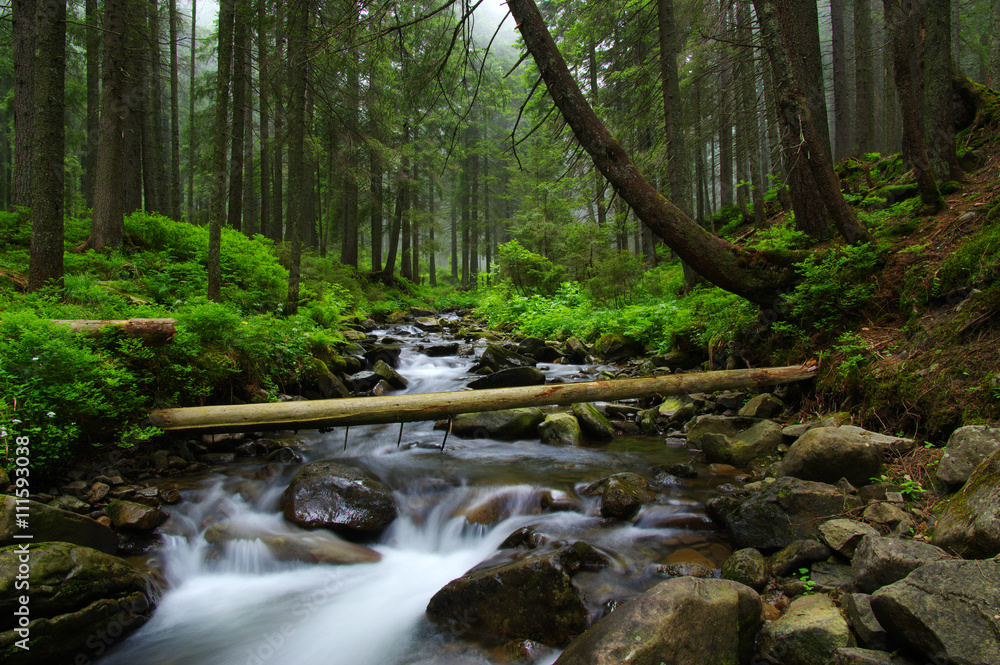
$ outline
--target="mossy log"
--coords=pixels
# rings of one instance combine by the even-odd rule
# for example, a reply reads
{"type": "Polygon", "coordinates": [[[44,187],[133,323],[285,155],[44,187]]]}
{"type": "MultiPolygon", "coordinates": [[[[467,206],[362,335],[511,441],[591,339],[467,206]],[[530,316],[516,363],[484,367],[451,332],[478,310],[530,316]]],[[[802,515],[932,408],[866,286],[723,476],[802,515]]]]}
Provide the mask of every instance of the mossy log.
{"type": "Polygon", "coordinates": [[[309,429],[357,425],[397,423],[436,420],[460,414],[536,406],[557,405],[703,392],[727,389],[750,389],[810,379],[815,375],[816,365],[676,374],[654,377],[466,391],[271,403],[157,409],[150,413],[150,424],[165,430],[228,432],[287,429],[309,429]]]}
{"type": "Polygon", "coordinates": [[[90,336],[98,336],[105,327],[115,327],[122,328],[127,337],[141,339],[148,345],[161,345],[171,342],[175,333],[177,320],[172,318],[151,319],[139,318],[124,320],[54,320],[54,324],[66,326],[74,333],[90,336]]]}

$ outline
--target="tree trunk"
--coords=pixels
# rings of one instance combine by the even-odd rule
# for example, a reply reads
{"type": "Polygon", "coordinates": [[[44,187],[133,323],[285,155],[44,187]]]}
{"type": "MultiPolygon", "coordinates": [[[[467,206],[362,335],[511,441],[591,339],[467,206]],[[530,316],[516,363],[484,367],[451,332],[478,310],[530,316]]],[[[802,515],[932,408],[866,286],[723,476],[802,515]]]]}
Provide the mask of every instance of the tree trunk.
{"type": "Polygon", "coordinates": [[[812,379],[816,366],[783,367],[675,374],[651,378],[639,378],[468,391],[364,397],[274,403],[158,409],[151,411],[149,417],[152,425],[168,431],[244,431],[288,429],[309,429],[370,424],[389,424],[435,420],[462,414],[515,408],[569,405],[576,403],[674,395],[730,389],[745,390],[812,379]]]}
{"type": "Polygon", "coordinates": [[[258,82],[259,106],[260,158],[260,233],[271,239],[276,240],[271,219],[271,161],[269,95],[269,66],[267,46],[269,36],[266,25],[268,7],[266,0],[258,0],[257,9],[258,82]]]}
{"type": "Polygon", "coordinates": [[[106,327],[121,328],[126,336],[132,338],[142,339],[145,344],[152,346],[165,344],[172,340],[176,332],[176,319],[170,318],[152,319],[134,318],[126,320],[53,320],[52,322],[58,325],[66,326],[71,332],[88,336],[99,336],[106,327]]]}
{"type": "MultiPolygon", "coordinates": [[[[829,143],[817,129],[817,125],[827,123],[814,121],[810,102],[801,90],[809,88],[797,84],[808,77],[792,65],[800,61],[794,48],[796,36],[790,11],[797,11],[793,4],[785,1],[753,0],[761,28],[761,35],[771,63],[776,87],[779,92],[778,106],[783,122],[783,142],[788,152],[798,151],[799,165],[811,175],[819,201],[833,220],[839,232],[849,244],[853,244],[870,241],[870,237],[866,229],[860,225],[844,199],[826,147],[829,143]]],[[[795,191],[793,182],[793,208],[795,199],[795,191]]],[[[796,210],[797,219],[800,213],[796,210]]]]}
{"type": "Polygon", "coordinates": [[[406,194],[408,187],[408,175],[405,170],[400,170],[398,176],[394,218],[391,226],[387,257],[381,274],[383,283],[391,284],[394,274],[397,257],[399,241],[405,209],[408,204],[406,194]]]}
{"type": "Polygon", "coordinates": [[[90,235],[84,246],[95,249],[120,246],[124,233],[123,149],[123,138],[125,108],[123,83],[125,52],[126,5],[130,0],[106,0],[104,4],[104,23],[103,42],[104,56],[100,139],[98,145],[95,185],[95,198],[90,235]]]}
{"type": "Polygon", "coordinates": [[[420,221],[421,217],[420,210],[420,189],[419,164],[415,161],[412,170],[412,178],[413,182],[410,193],[410,210],[412,211],[410,228],[412,241],[411,242],[411,259],[412,263],[410,271],[412,281],[417,284],[421,284],[420,277],[420,221]]]}
{"type": "Polygon", "coordinates": [[[148,134],[151,140],[152,168],[150,169],[153,182],[152,189],[155,193],[152,207],[147,201],[147,209],[165,215],[170,215],[171,204],[167,178],[167,157],[164,148],[166,142],[164,129],[166,125],[163,109],[163,101],[162,62],[160,44],[161,33],[157,0],[149,0],[148,4],[150,48],[149,112],[146,122],[150,127],[148,134]]]}
{"type": "MultiPolygon", "coordinates": [[[[751,195],[754,212],[754,226],[760,230],[766,225],[766,214],[764,200],[764,185],[761,172],[761,141],[758,122],[757,103],[757,95],[756,50],[751,50],[742,61],[739,89],[741,98],[742,114],[742,133],[745,137],[746,154],[745,158],[749,164],[751,186],[752,190],[751,195]]],[[[751,44],[753,33],[751,25],[750,0],[737,0],[737,23],[741,43],[751,44]]]]}
{"type": "Polygon", "coordinates": [[[431,221],[429,225],[429,242],[428,259],[429,285],[433,287],[437,286],[436,271],[436,253],[437,249],[435,239],[436,212],[435,205],[435,184],[433,178],[428,178],[428,207],[429,217],[431,221]]]}
{"type": "Polygon", "coordinates": [[[234,26],[231,69],[232,93],[232,129],[230,149],[230,183],[228,189],[228,209],[227,220],[228,226],[238,231],[243,231],[244,147],[246,128],[247,83],[245,78],[244,65],[246,52],[249,46],[249,9],[247,0],[234,0],[234,26]]]}
{"type": "Polygon", "coordinates": [[[451,199],[450,222],[450,246],[451,250],[450,259],[450,270],[453,281],[453,284],[457,284],[459,279],[458,240],[458,209],[460,205],[456,198],[458,198],[454,190],[461,191],[461,183],[457,174],[453,181],[454,186],[451,199]]]}
{"type": "Polygon", "coordinates": [[[301,241],[306,202],[304,190],[304,167],[307,72],[307,45],[310,17],[310,5],[308,0],[294,0],[288,4],[289,93],[288,115],[289,121],[289,215],[287,236],[290,244],[290,262],[288,293],[285,311],[289,314],[296,314],[298,309],[301,263],[301,241]]]}
{"type": "Polygon", "coordinates": [[[854,131],[855,141],[854,154],[860,156],[877,150],[875,114],[875,99],[876,95],[874,73],[871,6],[871,0],[854,0],[854,40],[856,71],[856,105],[854,117],[854,131]]]}
{"type": "Polygon", "coordinates": [[[13,25],[12,30],[14,69],[14,161],[12,205],[30,207],[32,183],[31,179],[32,151],[34,140],[33,120],[34,102],[34,82],[33,65],[36,47],[37,32],[34,25],[36,14],[36,0],[13,0],[13,25]]]}
{"type": "Polygon", "coordinates": [[[176,221],[181,221],[181,184],[180,167],[179,82],[178,43],[179,36],[176,0],[170,0],[169,11],[170,71],[171,116],[170,125],[171,162],[170,167],[170,196],[171,206],[169,211],[170,217],[176,221]]]}
{"type": "Polygon", "coordinates": [[[126,9],[124,74],[122,78],[123,92],[122,101],[125,107],[123,134],[123,164],[122,179],[118,184],[124,188],[124,214],[128,215],[143,209],[142,135],[148,112],[148,84],[147,51],[145,44],[146,9],[142,0],[125,0],[126,9]]]}
{"type": "Polygon", "coordinates": [[[947,180],[964,180],[966,176],[958,161],[955,140],[951,45],[951,0],[926,0],[924,13],[923,92],[923,128],[926,139],[926,146],[931,169],[939,182],[947,180]]]}
{"type": "Polygon", "coordinates": [[[344,170],[343,232],[340,263],[358,268],[358,237],[359,191],[357,178],[358,158],[357,134],[358,134],[360,110],[360,76],[356,65],[357,52],[352,50],[353,62],[349,64],[346,72],[347,84],[346,138],[344,144],[344,170]]]}
{"type": "Polygon", "coordinates": [[[853,128],[853,119],[852,97],[850,93],[844,20],[844,0],[831,0],[830,6],[832,27],[833,82],[834,94],[834,140],[833,161],[836,162],[849,156],[854,142],[852,134],[853,128]]]}
{"type": "Polygon", "coordinates": [[[218,63],[215,94],[215,116],[213,133],[211,214],[209,223],[208,278],[207,296],[209,300],[219,301],[221,297],[221,230],[225,222],[227,196],[226,141],[228,133],[228,120],[229,84],[231,79],[234,23],[234,0],[221,0],[219,20],[218,63]]]}
{"type": "Polygon", "coordinates": [[[990,15],[989,24],[990,36],[988,42],[988,52],[987,85],[995,90],[1000,89],[1000,0],[990,0],[990,15]]]}
{"type": "MultiPolygon", "coordinates": [[[[594,199],[596,203],[597,223],[599,228],[605,227],[607,222],[607,211],[604,196],[606,182],[599,170],[594,168],[594,199]]],[[[596,54],[596,39],[591,35],[588,54],[589,58],[590,96],[590,102],[592,106],[597,107],[599,103],[598,72],[596,54]]]]}
{"type": "Polygon", "coordinates": [[[187,202],[188,222],[194,224],[194,181],[197,129],[195,122],[195,97],[197,28],[196,17],[197,0],[192,0],[192,17],[190,55],[189,90],[188,155],[187,202]]]}
{"type": "Polygon", "coordinates": [[[641,174],[618,143],[595,115],[577,86],[532,0],[509,0],[509,6],[518,24],[524,43],[533,56],[553,98],[578,140],[620,195],[653,230],[691,267],[718,286],[760,304],[772,305],[778,290],[793,278],[793,273],[785,260],[767,255],[757,255],[759,259],[751,260],[743,250],[706,232],[678,208],[657,192],[641,174]]]}
{"type": "Polygon", "coordinates": [[[919,107],[918,88],[911,63],[912,53],[911,44],[915,43],[917,31],[916,18],[907,1],[906,12],[898,0],[884,0],[884,7],[891,44],[894,75],[903,123],[903,156],[913,167],[925,214],[933,214],[945,208],[946,204],[940,193],[928,158],[918,112],[919,107]]]}
{"type": "Polygon", "coordinates": [[[369,153],[369,158],[371,174],[370,191],[372,202],[370,217],[371,245],[371,271],[376,274],[382,270],[383,220],[383,167],[381,158],[376,147],[371,147],[369,153]]]}
{"type": "Polygon", "coordinates": [[[64,126],[64,112],[66,20],[66,1],[46,0],[37,4],[34,22],[36,48],[32,65],[34,102],[32,164],[31,231],[28,288],[33,291],[53,283],[61,287],[63,274],[64,234],[63,202],[65,131],[64,126]]]}
{"type": "Polygon", "coordinates": [[[97,22],[99,18],[97,7],[97,0],[85,0],[86,44],[87,115],[86,127],[87,143],[84,154],[83,169],[83,193],[86,208],[94,209],[94,190],[96,179],[97,154],[100,131],[100,53],[101,29],[97,22]]]}

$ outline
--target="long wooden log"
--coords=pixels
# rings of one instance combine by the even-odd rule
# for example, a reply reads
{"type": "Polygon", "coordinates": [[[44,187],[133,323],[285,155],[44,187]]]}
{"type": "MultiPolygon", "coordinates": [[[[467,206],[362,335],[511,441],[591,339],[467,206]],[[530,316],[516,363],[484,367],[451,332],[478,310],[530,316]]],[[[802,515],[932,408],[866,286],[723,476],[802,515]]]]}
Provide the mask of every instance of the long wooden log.
{"type": "Polygon", "coordinates": [[[96,336],[106,327],[122,327],[127,337],[142,339],[147,345],[160,345],[171,342],[176,331],[177,320],[172,318],[151,319],[141,318],[134,318],[126,320],[54,320],[53,323],[66,326],[73,332],[89,336],[96,336]]]}
{"type": "Polygon", "coordinates": [[[167,431],[206,431],[229,432],[286,429],[313,429],[325,427],[395,423],[435,420],[460,414],[531,406],[566,405],[584,402],[673,395],[729,389],[747,389],[805,380],[814,377],[816,366],[795,366],[667,375],[650,378],[624,379],[470,391],[460,391],[273,403],[158,409],[150,413],[151,424],[167,431]]]}

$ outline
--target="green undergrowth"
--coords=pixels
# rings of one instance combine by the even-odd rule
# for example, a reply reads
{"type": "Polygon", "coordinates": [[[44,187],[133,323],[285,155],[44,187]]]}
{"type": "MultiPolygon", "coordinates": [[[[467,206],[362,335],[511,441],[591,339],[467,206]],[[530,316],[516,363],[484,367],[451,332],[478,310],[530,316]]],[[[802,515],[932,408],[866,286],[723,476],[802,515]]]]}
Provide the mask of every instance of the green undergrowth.
{"type": "MultiPolygon", "coordinates": [[[[249,237],[223,228],[221,261],[223,286],[221,302],[206,301],[207,229],[140,212],[126,218],[126,241],[116,251],[73,251],[89,233],[89,219],[67,219],[64,289],[50,288],[31,293],[20,292],[16,279],[0,278],[0,436],[4,458],[15,436],[30,436],[32,471],[45,477],[57,474],[96,445],[130,445],[157,433],[141,423],[147,411],[153,407],[272,401],[284,393],[296,393],[314,379],[318,359],[333,359],[344,339],[341,329],[351,321],[416,305],[448,306],[468,301],[468,295],[452,296],[448,287],[389,288],[364,278],[353,269],[306,252],[303,257],[301,298],[296,316],[284,313],[287,284],[287,249],[259,236],[249,237]],[[74,334],[54,319],[174,318],[177,332],[169,343],[152,347],[125,336],[120,329],[106,328],[97,336],[74,334]]],[[[27,275],[30,220],[26,211],[0,214],[0,264],[7,275],[27,275]]]]}

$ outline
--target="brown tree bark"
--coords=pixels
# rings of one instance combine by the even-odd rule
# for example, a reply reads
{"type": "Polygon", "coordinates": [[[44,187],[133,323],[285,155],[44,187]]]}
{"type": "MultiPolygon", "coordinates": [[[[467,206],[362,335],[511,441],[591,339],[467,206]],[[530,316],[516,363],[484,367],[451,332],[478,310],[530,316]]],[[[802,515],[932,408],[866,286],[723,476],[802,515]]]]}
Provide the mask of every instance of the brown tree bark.
{"type": "Polygon", "coordinates": [[[461,414],[525,407],[533,407],[705,392],[727,389],[747,389],[809,380],[815,376],[816,366],[812,365],[675,374],[650,378],[640,378],[466,391],[271,403],[160,409],[153,410],[148,417],[154,426],[170,431],[250,431],[262,429],[302,429],[369,424],[389,424],[435,420],[461,414]]]}
{"type": "Polygon", "coordinates": [[[34,139],[33,121],[34,103],[34,84],[33,65],[37,32],[34,25],[36,10],[36,0],[13,0],[13,26],[12,31],[14,66],[14,157],[12,205],[28,207],[31,205],[31,177],[32,151],[34,139]]]}
{"type": "Polygon", "coordinates": [[[856,72],[854,128],[855,145],[853,152],[859,156],[877,150],[875,114],[875,100],[876,92],[875,85],[872,30],[871,0],[854,0],[854,41],[856,72]]]}
{"type": "Polygon", "coordinates": [[[951,44],[951,0],[925,0],[923,28],[923,128],[926,139],[926,147],[931,168],[938,182],[949,180],[962,180],[967,177],[958,161],[955,139],[951,44]]]}
{"type": "Polygon", "coordinates": [[[87,140],[83,163],[83,191],[85,206],[92,209],[94,205],[94,188],[96,180],[97,151],[100,133],[100,54],[101,30],[98,21],[97,0],[85,0],[86,44],[87,117],[86,126],[87,140]]]}
{"type": "Polygon", "coordinates": [[[192,20],[190,42],[190,50],[188,128],[188,162],[187,185],[187,206],[188,222],[194,224],[195,220],[194,215],[194,179],[197,131],[195,120],[195,86],[197,30],[197,0],[192,0],[192,20]]]}
{"type": "Polygon", "coordinates": [[[211,166],[211,211],[209,223],[209,242],[207,264],[208,279],[207,296],[209,300],[217,301],[221,300],[221,230],[225,222],[227,197],[227,175],[226,153],[228,130],[228,115],[229,95],[232,65],[234,20],[234,0],[222,0],[220,6],[218,40],[218,63],[215,93],[215,115],[213,129],[213,148],[211,166]]]}
{"type": "Polygon", "coordinates": [[[933,214],[945,208],[946,204],[939,190],[928,158],[918,112],[919,107],[918,85],[914,78],[911,44],[915,43],[917,31],[916,17],[908,0],[904,0],[905,6],[898,0],[883,0],[884,8],[891,46],[894,77],[899,98],[899,105],[903,123],[903,157],[912,165],[923,205],[927,214],[933,214]]]}
{"type": "Polygon", "coordinates": [[[28,286],[29,290],[35,290],[54,283],[61,286],[63,274],[64,234],[63,202],[65,133],[64,124],[64,112],[66,20],[66,0],[44,0],[37,4],[34,21],[35,49],[32,71],[34,80],[33,147],[32,152],[31,231],[28,286]]]}
{"type": "Polygon", "coordinates": [[[260,155],[260,233],[273,240],[277,240],[271,220],[271,164],[269,90],[269,56],[267,46],[269,37],[267,29],[267,0],[257,0],[257,36],[258,54],[257,58],[258,70],[260,155]]]}
{"type": "Polygon", "coordinates": [[[179,33],[178,28],[178,15],[176,5],[176,0],[170,0],[169,11],[170,69],[170,95],[171,101],[170,140],[171,150],[169,187],[170,195],[170,205],[169,216],[176,221],[181,221],[181,205],[182,201],[180,167],[179,75],[178,46],[179,33]]]}
{"type": "Polygon", "coordinates": [[[141,339],[148,345],[159,345],[171,342],[175,334],[177,320],[172,318],[150,319],[135,318],[126,320],[53,320],[53,323],[67,327],[71,332],[88,336],[98,336],[107,327],[121,328],[127,337],[141,339]]]}
{"type": "Polygon", "coordinates": [[[834,143],[832,155],[833,162],[837,162],[849,156],[854,142],[852,133],[854,125],[852,121],[854,113],[853,100],[849,88],[849,77],[847,65],[847,51],[844,21],[844,3],[851,0],[830,0],[832,31],[833,80],[834,96],[834,143]]]}
{"type": "Polygon", "coordinates": [[[244,149],[246,128],[247,84],[244,68],[245,57],[249,46],[249,9],[247,0],[235,0],[232,64],[232,131],[230,149],[230,183],[228,189],[228,205],[227,222],[229,227],[243,232],[244,149]]]}
{"type": "Polygon", "coordinates": [[[106,0],[104,4],[104,21],[103,44],[104,54],[100,140],[98,146],[95,186],[95,197],[90,236],[83,246],[95,249],[120,246],[124,233],[123,134],[126,109],[123,98],[124,92],[123,78],[125,55],[126,5],[131,0],[106,0]]]}
{"type": "Polygon", "coordinates": [[[760,254],[752,255],[707,232],[654,189],[633,164],[619,143],[615,140],[593,112],[570,73],[543,21],[533,0],[509,0],[508,5],[518,24],[524,43],[534,58],[554,100],[578,140],[600,170],[641,219],[647,224],[689,265],[715,285],[761,304],[772,304],[779,289],[793,280],[793,272],[788,264],[779,258],[760,254]]]}
{"type": "Polygon", "coordinates": [[[124,73],[122,79],[122,102],[125,106],[123,132],[123,166],[121,184],[124,188],[124,214],[128,215],[143,208],[142,136],[144,123],[148,112],[148,51],[145,44],[146,8],[143,0],[126,0],[125,5],[124,47],[126,52],[123,62],[124,73]]]}
{"type": "Polygon", "coordinates": [[[301,271],[301,258],[303,226],[308,199],[305,195],[305,163],[304,159],[306,124],[306,96],[308,64],[307,59],[307,46],[311,13],[309,0],[294,0],[288,4],[289,98],[288,111],[289,147],[289,203],[288,238],[290,245],[290,262],[288,292],[285,310],[288,314],[297,314],[301,271]]]}
{"type": "Polygon", "coordinates": [[[358,120],[360,113],[360,78],[356,63],[358,59],[356,51],[352,51],[354,55],[346,73],[347,81],[347,90],[346,101],[348,105],[346,119],[347,135],[344,142],[345,168],[343,184],[344,190],[343,213],[343,229],[341,251],[341,263],[358,268],[358,234],[359,196],[357,180],[358,156],[358,120]]]}

